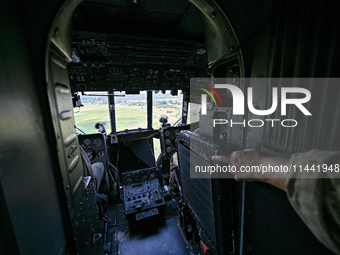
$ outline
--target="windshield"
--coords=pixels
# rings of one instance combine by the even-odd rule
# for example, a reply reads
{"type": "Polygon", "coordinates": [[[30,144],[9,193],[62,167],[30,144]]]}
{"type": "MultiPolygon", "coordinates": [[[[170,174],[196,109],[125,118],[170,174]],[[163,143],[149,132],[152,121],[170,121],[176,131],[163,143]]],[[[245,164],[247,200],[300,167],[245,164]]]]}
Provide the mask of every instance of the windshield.
{"type": "MultiPolygon", "coordinates": [[[[103,124],[109,134],[111,131],[109,112],[108,99],[107,92],[86,92],[81,97],[82,107],[78,108],[74,108],[75,122],[79,132],[90,133],[97,133],[98,129],[95,128],[95,124],[99,122],[103,124]]],[[[121,131],[141,128],[146,130],[147,126],[147,95],[146,91],[141,91],[140,94],[125,94],[125,92],[115,92],[115,106],[116,128],[117,131],[121,131]]],[[[179,90],[178,95],[172,96],[169,90],[164,93],[153,91],[153,116],[152,127],[155,129],[159,129],[161,125],[159,121],[160,117],[165,116],[168,118],[168,123],[173,125],[181,118],[182,110],[182,104],[183,96],[179,90]]]]}
{"type": "Polygon", "coordinates": [[[153,128],[156,129],[160,128],[161,124],[159,120],[161,116],[166,116],[168,117],[168,121],[171,125],[171,126],[175,124],[182,116],[182,106],[183,98],[182,91],[178,91],[178,95],[174,96],[171,95],[170,90],[167,90],[164,94],[160,92],[159,93],[153,92],[153,128]]]}
{"type": "Polygon", "coordinates": [[[122,131],[128,129],[136,129],[140,128],[147,129],[147,99],[145,91],[142,91],[138,94],[126,95],[122,97],[115,97],[115,103],[116,125],[116,131],[122,131]]]}
{"type": "Polygon", "coordinates": [[[82,131],[87,134],[94,133],[98,133],[98,129],[95,128],[95,124],[98,122],[102,123],[108,132],[111,131],[109,114],[108,101],[108,96],[103,96],[92,94],[89,95],[81,95],[81,101],[83,106],[79,108],[74,108],[75,121],[77,128],[81,130],[81,131],[78,130],[78,132],[82,131]]]}

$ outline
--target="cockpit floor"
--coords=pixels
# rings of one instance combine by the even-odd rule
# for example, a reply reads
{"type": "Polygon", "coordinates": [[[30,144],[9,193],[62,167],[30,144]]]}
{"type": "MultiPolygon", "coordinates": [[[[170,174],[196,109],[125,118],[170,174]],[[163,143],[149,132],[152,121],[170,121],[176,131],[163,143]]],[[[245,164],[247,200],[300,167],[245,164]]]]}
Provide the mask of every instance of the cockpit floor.
{"type": "Polygon", "coordinates": [[[185,240],[184,236],[179,226],[179,215],[178,198],[174,196],[171,201],[166,202],[165,206],[158,216],[154,216],[137,222],[129,221],[125,217],[123,204],[110,203],[106,213],[112,220],[108,228],[107,242],[111,243],[110,255],[114,255],[118,254],[123,255],[147,255],[170,255],[174,254],[178,255],[197,254],[201,254],[201,250],[200,246],[192,243],[185,240]]]}
{"type": "Polygon", "coordinates": [[[155,222],[159,224],[151,224],[142,232],[137,229],[127,235],[119,244],[119,254],[124,255],[128,255],[132,254],[139,255],[168,255],[172,254],[181,255],[186,255],[190,253],[187,250],[186,245],[184,241],[181,233],[174,219],[170,219],[161,223],[162,222],[155,222]]]}

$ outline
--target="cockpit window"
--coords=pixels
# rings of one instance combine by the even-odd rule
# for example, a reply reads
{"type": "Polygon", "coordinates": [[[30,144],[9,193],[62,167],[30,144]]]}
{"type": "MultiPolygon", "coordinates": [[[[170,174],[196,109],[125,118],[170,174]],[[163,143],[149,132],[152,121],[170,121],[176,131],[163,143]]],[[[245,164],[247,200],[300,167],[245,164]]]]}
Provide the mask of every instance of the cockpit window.
{"type": "Polygon", "coordinates": [[[126,94],[123,96],[116,96],[115,99],[116,126],[117,131],[122,131],[128,129],[136,129],[140,128],[145,129],[147,128],[147,100],[146,91],[141,91],[140,94],[126,94]]]}
{"type": "Polygon", "coordinates": [[[108,97],[105,92],[103,93],[93,93],[89,92],[81,96],[81,101],[83,106],[79,108],[74,108],[74,111],[76,126],[78,128],[77,132],[80,133],[85,132],[83,133],[89,134],[94,133],[98,133],[98,129],[95,128],[96,123],[101,122],[109,133],[111,129],[110,124],[109,112],[108,103],[108,97]]]}
{"type": "MultiPolygon", "coordinates": [[[[81,97],[81,103],[83,106],[74,109],[75,120],[78,133],[84,133],[89,134],[98,132],[95,126],[98,122],[104,125],[107,132],[111,133],[111,127],[108,100],[109,100],[107,92],[85,92],[81,97]]],[[[120,131],[138,129],[138,128],[145,129],[148,127],[147,120],[147,91],[141,91],[140,94],[127,94],[124,92],[114,92],[115,109],[116,131],[120,131]]],[[[153,118],[152,125],[153,129],[158,129],[162,126],[159,121],[161,117],[166,117],[168,122],[166,122],[172,126],[181,124],[182,108],[183,96],[181,91],[178,91],[177,95],[173,96],[169,90],[164,93],[156,91],[153,91],[153,103],[152,101],[153,118]]]]}
{"type": "Polygon", "coordinates": [[[199,104],[193,103],[189,103],[188,115],[187,124],[189,124],[194,123],[199,121],[199,114],[201,107],[201,105],[199,104]]]}
{"type": "Polygon", "coordinates": [[[160,128],[161,124],[159,121],[160,117],[165,116],[167,117],[168,121],[171,125],[172,126],[177,123],[177,124],[181,124],[182,110],[183,96],[182,91],[178,91],[178,94],[173,96],[170,90],[167,90],[164,94],[160,92],[156,93],[158,91],[153,91],[153,128],[156,129],[160,128]]]}

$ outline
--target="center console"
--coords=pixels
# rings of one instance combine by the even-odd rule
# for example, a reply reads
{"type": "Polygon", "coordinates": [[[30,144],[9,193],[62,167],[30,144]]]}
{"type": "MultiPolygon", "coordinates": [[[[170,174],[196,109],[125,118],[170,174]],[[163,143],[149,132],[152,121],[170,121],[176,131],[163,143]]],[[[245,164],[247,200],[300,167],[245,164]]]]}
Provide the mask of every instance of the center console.
{"type": "Polygon", "coordinates": [[[139,220],[159,214],[158,208],[165,205],[165,202],[162,190],[156,173],[156,168],[149,168],[123,173],[122,176],[123,189],[124,201],[125,215],[135,215],[135,220],[139,220]]]}

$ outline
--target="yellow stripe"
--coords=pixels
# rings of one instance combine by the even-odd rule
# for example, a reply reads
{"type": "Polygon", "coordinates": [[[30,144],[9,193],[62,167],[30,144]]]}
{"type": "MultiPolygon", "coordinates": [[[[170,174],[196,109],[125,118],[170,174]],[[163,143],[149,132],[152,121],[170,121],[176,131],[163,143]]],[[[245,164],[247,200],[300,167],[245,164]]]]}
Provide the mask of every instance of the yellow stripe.
{"type": "Polygon", "coordinates": [[[210,96],[213,100],[215,104],[216,107],[217,105],[216,101],[214,97],[208,90],[201,88],[200,89],[204,91],[209,95],[210,95],[210,96]]]}

